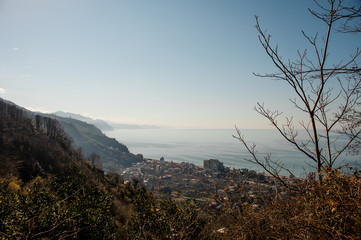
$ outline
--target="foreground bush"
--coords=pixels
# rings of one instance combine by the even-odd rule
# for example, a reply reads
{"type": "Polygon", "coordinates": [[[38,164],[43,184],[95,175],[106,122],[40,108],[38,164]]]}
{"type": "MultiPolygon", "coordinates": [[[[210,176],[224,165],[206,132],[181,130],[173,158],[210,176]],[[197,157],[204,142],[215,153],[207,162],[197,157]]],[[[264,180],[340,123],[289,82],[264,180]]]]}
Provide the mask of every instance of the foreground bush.
{"type": "Polygon", "coordinates": [[[170,199],[165,201],[154,198],[151,192],[140,186],[136,186],[135,189],[132,200],[135,207],[135,212],[131,217],[128,227],[124,233],[124,238],[129,239],[206,239],[206,228],[207,224],[204,218],[200,217],[200,212],[196,210],[194,205],[190,200],[182,203],[177,203],[170,199]]]}
{"type": "Polygon", "coordinates": [[[100,191],[95,187],[85,187],[82,183],[77,182],[78,178],[70,178],[59,180],[52,177],[44,178],[38,177],[27,184],[23,184],[16,180],[1,180],[0,185],[0,214],[1,218],[0,233],[0,239],[118,239],[118,235],[115,226],[114,221],[109,211],[111,206],[111,200],[104,191],[100,191]]]}
{"type": "Polygon", "coordinates": [[[231,239],[361,239],[361,179],[358,172],[351,176],[346,176],[337,171],[332,171],[326,175],[321,184],[313,181],[305,181],[298,186],[301,191],[296,194],[291,195],[283,199],[276,199],[271,204],[255,209],[253,206],[245,205],[229,214],[222,217],[228,221],[224,234],[219,234],[218,238],[231,239]]]}

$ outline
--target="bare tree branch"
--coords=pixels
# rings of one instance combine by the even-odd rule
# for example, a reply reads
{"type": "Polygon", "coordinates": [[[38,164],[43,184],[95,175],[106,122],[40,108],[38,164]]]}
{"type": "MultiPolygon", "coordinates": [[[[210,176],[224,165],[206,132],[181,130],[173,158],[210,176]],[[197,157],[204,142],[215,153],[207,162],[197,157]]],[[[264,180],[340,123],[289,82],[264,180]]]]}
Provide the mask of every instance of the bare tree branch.
{"type": "MultiPolygon", "coordinates": [[[[259,114],[268,119],[286,141],[290,143],[307,157],[316,163],[318,178],[321,182],[323,171],[331,170],[335,162],[345,151],[361,142],[360,130],[361,126],[361,121],[357,120],[352,114],[358,113],[356,109],[361,105],[361,69],[358,63],[361,52],[359,48],[346,60],[342,59],[333,65],[329,59],[329,52],[331,39],[335,29],[339,29],[340,25],[349,26],[361,18],[361,5],[347,5],[345,0],[328,0],[323,2],[315,1],[318,10],[308,10],[312,15],[326,24],[327,28],[326,34],[322,38],[323,42],[319,43],[319,34],[317,33],[312,37],[303,32],[302,34],[310,45],[311,49],[315,56],[313,60],[308,57],[308,50],[297,51],[298,57],[297,61],[286,60],[278,54],[278,45],[271,45],[271,35],[261,28],[258,17],[256,16],[256,28],[259,34],[258,38],[260,43],[278,71],[270,74],[253,74],[257,76],[270,78],[283,81],[288,85],[295,95],[294,98],[289,99],[295,108],[305,115],[307,121],[297,121],[307,134],[307,140],[299,140],[292,117],[287,117],[284,124],[278,123],[278,117],[283,113],[277,110],[273,112],[265,108],[263,104],[258,103],[254,108],[259,114]],[[348,137],[348,141],[340,146],[338,138],[334,138],[334,134],[340,134],[348,137]]],[[[239,139],[251,154],[255,154],[254,148],[247,145],[237,129],[239,139]]],[[[253,162],[263,167],[272,162],[269,154],[265,162],[257,161],[253,155],[253,162]]],[[[269,168],[269,170],[275,171],[277,169],[269,168]]],[[[275,166],[281,166],[277,162],[275,166]]]]}
{"type": "Polygon", "coordinates": [[[257,157],[256,144],[248,145],[244,138],[239,129],[235,126],[236,131],[238,136],[234,135],[233,136],[233,137],[239,140],[244,146],[248,152],[251,156],[251,158],[244,158],[244,161],[245,160],[258,165],[262,167],[266,172],[276,179],[281,182],[281,184],[289,189],[298,191],[299,189],[293,187],[288,184],[284,181],[280,175],[280,171],[283,170],[287,171],[290,175],[293,174],[289,169],[285,168],[281,162],[274,161],[272,160],[270,155],[268,153],[265,157],[264,155],[264,160],[261,160],[257,157]]]}

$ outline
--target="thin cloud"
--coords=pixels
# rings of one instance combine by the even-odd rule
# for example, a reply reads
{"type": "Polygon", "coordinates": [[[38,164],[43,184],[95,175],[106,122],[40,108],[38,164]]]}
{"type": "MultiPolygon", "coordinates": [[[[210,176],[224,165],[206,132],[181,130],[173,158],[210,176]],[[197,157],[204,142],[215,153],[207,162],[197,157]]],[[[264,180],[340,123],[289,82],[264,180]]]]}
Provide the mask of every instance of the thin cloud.
{"type": "Polygon", "coordinates": [[[0,88],[0,94],[6,94],[7,90],[6,92],[6,89],[0,88]]]}
{"type": "Polygon", "coordinates": [[[18,48],[14,47],[16,48],[12,48],[12,50],[17,51],[20,49],[18,48]]]}

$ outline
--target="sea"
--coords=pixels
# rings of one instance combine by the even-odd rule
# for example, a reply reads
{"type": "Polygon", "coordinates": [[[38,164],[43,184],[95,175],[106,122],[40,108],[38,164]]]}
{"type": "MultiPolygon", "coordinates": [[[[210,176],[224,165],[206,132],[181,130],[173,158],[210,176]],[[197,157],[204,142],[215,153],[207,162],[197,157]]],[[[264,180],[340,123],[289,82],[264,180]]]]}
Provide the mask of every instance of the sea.
{"type": "MultiPolygon", "coordinates": [[[[242,143],[233,136],[238,136],[236,129],[182,129],[157,128],[153,129],[118,129],[104,132],[109,137],[114,138],[128,147],[129,151],[135,154],[142,154],[144,158],[160,159],[162,156],[166,161],[183,162],[189,162],[202,167],[203,161],[209,159],[217,159],[222,162],[226,167],[238,169],[245,168],[259,172],[265,172],[261,167],[248,161],[251,157],[242,143]]],[[[305,177],[309,172],[316,171],[314,162],[310,161],[304,154],[298,151],[279,134],[276,130],[268,129],[245,129],[240,131],[245,140],[250,146],[255,144],[258,158],[263,160],[269,154],[272,160],[282,163],[284,167],[288,169],[297,177],[305,177]]],[[[361,169],[358,159],[361,157],[348,154],[346,154],[336,162],[340,167],[348,163],[354,167],[361,169]]],[[[305,133],[301,131],[299,134],[300,139],[305,138],[305,133]]],[[[280,172],[284,175],[290,175],[285,171],[280,172]]]]}

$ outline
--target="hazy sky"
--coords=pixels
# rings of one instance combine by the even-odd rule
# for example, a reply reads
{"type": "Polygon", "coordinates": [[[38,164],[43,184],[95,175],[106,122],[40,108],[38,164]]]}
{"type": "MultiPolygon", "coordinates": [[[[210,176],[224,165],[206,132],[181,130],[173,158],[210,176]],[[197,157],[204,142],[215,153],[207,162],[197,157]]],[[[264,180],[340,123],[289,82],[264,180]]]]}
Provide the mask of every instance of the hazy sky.
{"type": "MultiPolygon", "coordinates": [[[[269,123],[254,111],[253,107],[258,101],[265,102],[270,108],[296,114],[288,100],[291,95],[288,87],[282,82],[253,76],[253,72],[269,73],[275,70],[258,41],[254,15],[258,15],[262,26],[272,34],[273,42],[278,43],[280,52],[287,58],[294,59],[297,50],[308,48],[307,41],[302,37],[301,29],[312,35],[319,31],[320,36],[326,32],[325,25],[310,15],[307,8],[315,6],[311,0],[256,0],[252,1],[230,0],[30,0],[0,0],[0,97],[30,109],[50,112],[63,111],[127,123],[155,124],[167,126],[191,128],[231,128],[235,125],[241,128],[269,128],[269,123]]],[[[360,35],[337,34],[330,44],[334,55],[348,55],[360,46],[360,35]]]]}

